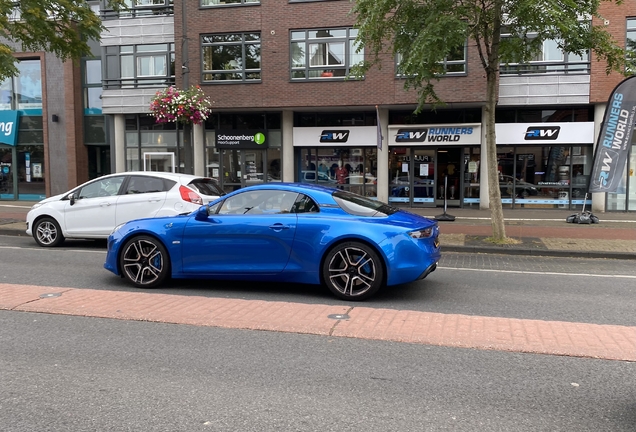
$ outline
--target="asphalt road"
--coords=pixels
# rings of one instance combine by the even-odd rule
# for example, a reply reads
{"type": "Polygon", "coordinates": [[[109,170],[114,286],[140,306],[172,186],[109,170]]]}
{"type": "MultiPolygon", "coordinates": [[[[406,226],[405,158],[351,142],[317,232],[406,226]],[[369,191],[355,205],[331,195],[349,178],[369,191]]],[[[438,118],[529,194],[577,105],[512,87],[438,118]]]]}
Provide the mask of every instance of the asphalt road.
{"type": "Polygon", "coordinates": [[[52,431],[321,431],[606,431],[610,432],[633,431],[636,424],[634,364],[625,362],[476,350],[291,334],[0,311],[0,366],[2,373],[0,400],[0,430],[13,432],[52,431]]]}
{"type": "MultiPolygon", "coordinates": [[[[445,253],[438,269],[425,280],[384,290],[362,305],[370,307],[472,315],[636,326],[636,316],[633,312],[636,298],[636,276],[633,261],[481,254],[445,253]]],[[[39,248],[31,238],[0,236],[0,280],[5,283],[128,291],[137,291],[122,279],[103,269],[106,248],[103,243],[88,241],[67,242],[64,248],[39,248]]],[[[193,296],[252,299],[320,304],[343,304],[322,287],[291,284],[261,284],[219,281],[172,281],[166,287],[148,291],[193,296]]]]}
{"type": "MultiPolygon", "coordinates": [[[[5,311],[0,311],[0,431],[300,431],[635,431],[636,423],[634,363],[584,358],[491,351],[331,337],[5,311]]],[[[632,261],[456,254],[446,253],[438,270],[425,280],[388,290],[362,305],[370,307],[633,326],[636,285],[632,261]]],[[[103,242],[70,242],[60,249],[40,249],[28,238],[0,236],[0,279],[3,283],[129,291],[136,290],[102,268],[105,252],[103,242]]],[[[344,304],[320,287],[199,281],[174,281],[167,287],[152,292],[200,296],[331,304],[344,304]]]]}

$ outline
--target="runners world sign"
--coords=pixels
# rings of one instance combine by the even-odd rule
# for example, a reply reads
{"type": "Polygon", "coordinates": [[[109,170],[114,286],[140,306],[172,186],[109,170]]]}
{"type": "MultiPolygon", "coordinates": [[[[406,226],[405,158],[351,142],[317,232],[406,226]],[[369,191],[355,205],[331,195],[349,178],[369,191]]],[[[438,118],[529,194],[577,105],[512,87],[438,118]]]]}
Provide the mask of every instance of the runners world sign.
{"type": "Polygon", "coordinates": [[[621,82],[610,95],[596,146],[590,184],[589,192],[615,192],[620,184],[625,167],[634,126],[634,121],[636,113],[636,76],[632,76],[621,82]]]}

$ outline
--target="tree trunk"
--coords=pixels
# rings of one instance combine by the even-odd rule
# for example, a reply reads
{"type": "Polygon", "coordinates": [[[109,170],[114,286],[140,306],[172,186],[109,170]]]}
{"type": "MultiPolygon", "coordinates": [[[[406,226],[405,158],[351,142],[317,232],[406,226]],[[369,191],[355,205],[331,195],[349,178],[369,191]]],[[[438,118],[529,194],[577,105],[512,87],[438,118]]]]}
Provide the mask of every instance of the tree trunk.
{"type": "Polygon", "coordinates": [[[492,236],[494,241],[503,241],[506,237],[500,190],[496,143],[495,122],[496,92],[497,80],[496,74],[491,73],[487,75],[487,101],[486,110],[486,137],[487,159],[487,166],[489,193],[489,202],[491,213],[492,236]]]}
{"type": "Polygon", "coordinates": [[[506,238],[499,180],[499,176],[497,156],[495,122],[495,112],[498,94],[499,52],[499,46],[501,30],[501,20],[503,4],[503,0],[495,0],[493,4],[493,14],[495,18],[493,25],[492,39],[490,47],[488,51],[485,68],[487,84],[487,100],[485,109],[486,115],[486,137],[487,159],[487,168],[489,192],[489,204],[491,212],[492,239],[496,242],[503,242],[506,238]]]}

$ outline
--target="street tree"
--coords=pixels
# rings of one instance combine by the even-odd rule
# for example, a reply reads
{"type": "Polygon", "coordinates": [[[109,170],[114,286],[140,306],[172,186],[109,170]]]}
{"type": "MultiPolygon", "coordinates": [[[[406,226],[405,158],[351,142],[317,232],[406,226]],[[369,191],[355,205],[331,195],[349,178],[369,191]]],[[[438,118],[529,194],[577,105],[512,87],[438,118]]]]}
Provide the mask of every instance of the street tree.
{"type": "MultiPolygon", "coordinates": [[[[54,54],[62,60],[78,59],[84,55],[90,54],[88,40],[98,40],[103,27],[101,19],[85,0],[0,0],[0,82],[6,78],[17,74],[16,64],[17,60],[13,55],[16,48],[24,52],[46,51],[54,54]]],[[[108,3],[113,10],[122,10],[123,0],[112,0],[108,3]]]]}
{"type": "Polygon", "coordinates": [[[418,113],[429,103],[433,108],[444,103],[435,92],[435,83],[444,73],[443,60],[450,57],[466,43],[478,51],[486,82],[485,122],[487,171],[492,225],[492,241],[498,243],[508,242],[505,231],[497,166],[495,123],[495,111],[498,95],[498,79],[501,64],[526,63],[539,54],[545,41],[552,41],[567,55],[582,56],[592,50],[597,59],[605,62],[607,73],[625,71],[626,53],[603,27],[592,23],[592,18],[600,18],[599,11],[602,2],[620,4],[621,0],[353,0],[354,4],[351,11],[356,20],[359,48],[369,55],[363,64],[353,72],[360,77],[373,66],[382,67],[382,58],[391,53],[391,67],[395,58],[399,58],[397,72],[405,78],[405,87],[416,89],[419,97],[418,113]]]}

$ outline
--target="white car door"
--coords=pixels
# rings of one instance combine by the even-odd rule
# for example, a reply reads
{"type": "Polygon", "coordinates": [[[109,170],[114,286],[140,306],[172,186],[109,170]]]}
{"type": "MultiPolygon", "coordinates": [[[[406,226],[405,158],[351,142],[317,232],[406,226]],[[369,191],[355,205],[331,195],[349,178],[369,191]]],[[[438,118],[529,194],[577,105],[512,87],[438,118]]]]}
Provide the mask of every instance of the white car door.
{"type": "Polygon", "coordinates": [[[157,213],[161,210],[166,200],[168,191],[175,185],[175,181],[159,177],[147,176],[138,176],[132,175],[121,194],[117,202],[116,221],[116,225],[135,219],[155,217],[157,213]]]}
{"type": "Polygon", "coordinates": [[[67,205],[64,214],[65,231],[69,237],[86,238],[104,238],[108,236],[116,224],[115,214],[119,190],[126,176],[115,176],[96,180],[84,186],[76,191],[73,205],[67,205]]]}

